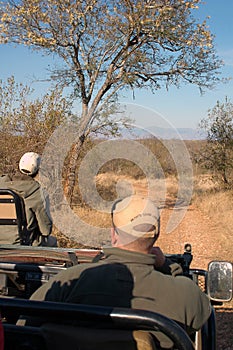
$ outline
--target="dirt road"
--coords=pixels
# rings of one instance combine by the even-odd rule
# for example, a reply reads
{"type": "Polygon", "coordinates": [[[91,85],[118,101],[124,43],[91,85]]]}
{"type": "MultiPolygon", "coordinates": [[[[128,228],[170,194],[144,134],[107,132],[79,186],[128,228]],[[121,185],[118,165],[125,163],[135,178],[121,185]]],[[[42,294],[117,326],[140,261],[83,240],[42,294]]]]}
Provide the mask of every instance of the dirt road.
{"type": "MultiPolygon", "coordinates": [[[[155,185],[155,189],[151,191],[151,199],[157,198],[158,204],[161,210],[161,232],[157,243],[166,254],[183,253],[185,243],[190,243],[192,247],[193,260],[191,264],[191,268],[207,269],[208,263],[212,260],[224,260],[233,262],[233,234],[226,236],[221,227],[221,223],[205,215],[194,205],[185,206],[183,200],[177,205],[175,196],[168,191],[165,199],[160,193],[157,180],[157,185],[155,185]],[[173,227],[171,231],[167,229],[173,227]]],[[[233,350],[233,336],[232,332],[233,318],[233,300],[220,306],[215,307],[216,311],[217,335],[217,350],[233,350]]],[[[141,181],[133,183],[135,192],[139,194],[148,195],[146,186],[141,181]]]]}
{"type": "Polygon", "coordinates": [[[207,268],[209,260],[228,260],[233,262],[233,234],[231,237],[227,237],[221,230],[221,226],[219,222],[216,222],[200,212],[195,206],[191,205],[187,208],[183,207],[175,210],[165,207],[161,212],[161,234],[158,243],[166,253],[173,253],[182,252],[185,243],[191,243],[194,259],[193,257],[192,267],[207,268]],[[174,216],[176,211],[182,210],[185,214],[180,224],[170,233],[166,233],[167,224],[172,214],[172,211],[174,216]]]}
{"type": "MultiPolygon", "coordinates": [[[[180,208],[180,210],[186,210],[186,213],[181,223],[170,233],[166,233],[167,224],[172,213],[172,206],[165,206],[161,213],[161,234],[158,243],[165,253],[174,253],[183,252],[184,243],[190,242],[192,246],[192,252],[194,257],[191,266],[206,269],[210,260],[225,260],[233,262],[233,235],[227,238],[221,231],[221,227],[220,223],[215,221],[204,215],[194,206],[190,205],[188,208],[180,208]]],[[[233,302],[232,302],[216,307],[217,337],[217,350],[233,350],[233,336],[232,332],[233,318],[233,302]]]]}

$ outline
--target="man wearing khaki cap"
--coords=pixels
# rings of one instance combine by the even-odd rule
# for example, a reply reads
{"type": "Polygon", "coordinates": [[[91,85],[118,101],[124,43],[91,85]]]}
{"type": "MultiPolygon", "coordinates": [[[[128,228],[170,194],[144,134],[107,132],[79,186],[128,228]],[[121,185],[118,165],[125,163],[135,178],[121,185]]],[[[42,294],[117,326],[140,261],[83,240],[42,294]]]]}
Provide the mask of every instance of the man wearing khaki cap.
{"type": "Polygon", "coordinates": [[[177,274],[182,273],[180,265],[171,263],[168,259],[166,259],[159,247],[154,247],[154,243],[158,239],[160,231],[160,215],[158,209],[150,199],[135,195],[130,197],[126,197],[125,199],[116,201],[113,206],[111,214],[112,218],[112,224],[111,237],[112,245],[116,247],[133,251],[138,251],[145,254],[152,253],[156,255],[156,258],[154,266],[158,269],[162,269],[164,273],[170,274],[171,273],[177,274]]]}
{"type": "Polygon", "coordinates": [[[60,301],[71,303],[77,303],[118,307],[126,307],[149,310],[163,314],[183,324],[188,333],[200,329],[209,317],[211,310],[208,298],[191,279],[180,275],[180,266],[169,261],[158,247],[154,247],[160,231],[160,223],[159,210],[150,199],[137,196],[133,196],[117,201],[113,206],[111,215],[112,219],[112,227],[111,231],[112,247],[104,247],[104,259],[94,263],[76,265],[60,273],[40,288],[32,295],[31,299],[36,300],[60,301]]]}

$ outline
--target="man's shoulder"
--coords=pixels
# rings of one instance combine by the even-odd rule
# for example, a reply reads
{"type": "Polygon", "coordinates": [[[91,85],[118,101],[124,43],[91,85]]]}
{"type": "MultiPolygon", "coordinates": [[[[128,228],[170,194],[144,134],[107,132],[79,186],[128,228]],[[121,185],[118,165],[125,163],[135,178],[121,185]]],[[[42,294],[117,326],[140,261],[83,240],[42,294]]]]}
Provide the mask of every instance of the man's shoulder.
{"type": "Polygon", "coordinates": [[[11,181],[11,177],[7,174],[4,174],[0,176],[0,186],[3,186],[3,184],[5,188],[5,184],[8,184],[6,183],[11,181]]]}
{"type": "Polygon", "coordinates": [[[173,291],[177,290],[180,294],[184,295],[189,299],[195,297],[197,297],[201,294],[203,294],[198,285],[190,278],[186,276],[182,276],[180,275],[172,277],[174,276],[163,275],[169,280],[169,283],[171,283],[171,287],[173,291]]]}
{"type": "Polygon", "coordinates": [[[79,264],[73,266],[68,269],[63,271],[56,275],[55,279],[61,280],[59,279],[69,280],[73,278],[76,278],[80,276],[80,274],[86,271],[102,265],[102,263],[100,262],[91,263],[93,262],[89,262],[85,263],[79,264]]]}
{"type": "Polygon", "coordinates": [[[16,173],[18,174],[12,175],[14,176],[5,175],[0,177],[0,188],[9,189],[14,191],[24,198],[26,198],[36,192],[40,189],[40,184],[32,178],[26,175],[16,173]]]}

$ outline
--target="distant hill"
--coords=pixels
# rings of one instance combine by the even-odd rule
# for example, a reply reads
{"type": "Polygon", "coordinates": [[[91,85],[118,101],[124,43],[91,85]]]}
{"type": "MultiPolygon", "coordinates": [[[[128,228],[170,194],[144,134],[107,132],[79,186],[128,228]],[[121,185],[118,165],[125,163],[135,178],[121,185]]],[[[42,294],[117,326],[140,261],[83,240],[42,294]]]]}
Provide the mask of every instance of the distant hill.
{"type": "Polygon", "coordinates": [[[148,135],[148,132],[157,137],[157,138],[166,139],[172,139],[193,140],[201,140],[205,139],[205,135],[200,133],[200,131],[196,129],[190,128],[179,128],[175,129],[171,128],[164,128],[158,127],[152,126],[154,127],[147,127],[146,130],[148,131],[143,131],[143,129],[140,129],[133,131],[137,136],[142,137],[148,135]]]}
{"type": "Polygon", "coordinates": [[[157,133],[161,135],[161,138],[165,139],[169,139],[176,138],[174,139],[180,138],[183,140],[201,140],[205,138],[205,135],[200,133],[200,131],[196,129],[190,128],[177,128],[176,130],[171,128],[155,128],[158,129],[157,132],[157,133]]]}

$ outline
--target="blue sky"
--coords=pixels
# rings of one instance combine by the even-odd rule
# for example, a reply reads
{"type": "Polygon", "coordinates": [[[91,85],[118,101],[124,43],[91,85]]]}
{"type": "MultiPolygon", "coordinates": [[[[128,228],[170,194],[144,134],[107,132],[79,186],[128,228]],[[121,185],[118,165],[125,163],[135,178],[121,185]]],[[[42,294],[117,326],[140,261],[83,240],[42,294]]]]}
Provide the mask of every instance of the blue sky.
{"type": "MultiPolygon", "coordinates": [[[[122,98],[122,102],[134,103],[149,108],[158,113],[175,127],[187,127],[196,128],[202,118],[206,117],[209,109],[213,108],[218,100],[223,101],[227,95],[233,101],[233,80],[228,83],[218,85],[214,90],[208,91],[202,96],[201,96],[197,87],[193,86],[184,86],[179,89],[172,87],[169,91],[163,90],[157,92],[153,95],[148,91],[135,91],[135,99],[129,94],[122,98]]],[[[232,18],[233,8],[233,0],[206,0],[198,12],[198,16],[202,19],[207,16],[210,16],[209,24],[211,32],[216,36],[215,40],[217,52],[220,58],[224,60],[225,65],[222,71],[224,76],[233,77],[233,22],[232,18]]],[[[14,75],[17,82],[22,82],[28,84],[35,78],[45,78],[48,65],[53,63],[52,59],[47,57],[43,57],[38,53],[33,53],[23,46],[13,47],[6,45],[0,45],[0,79],[4,80],[9,76],[14,75]]],[[[41,82],[33,85],[38,94],[45,93],[48,88],[48,83],[41,82]]]]}

